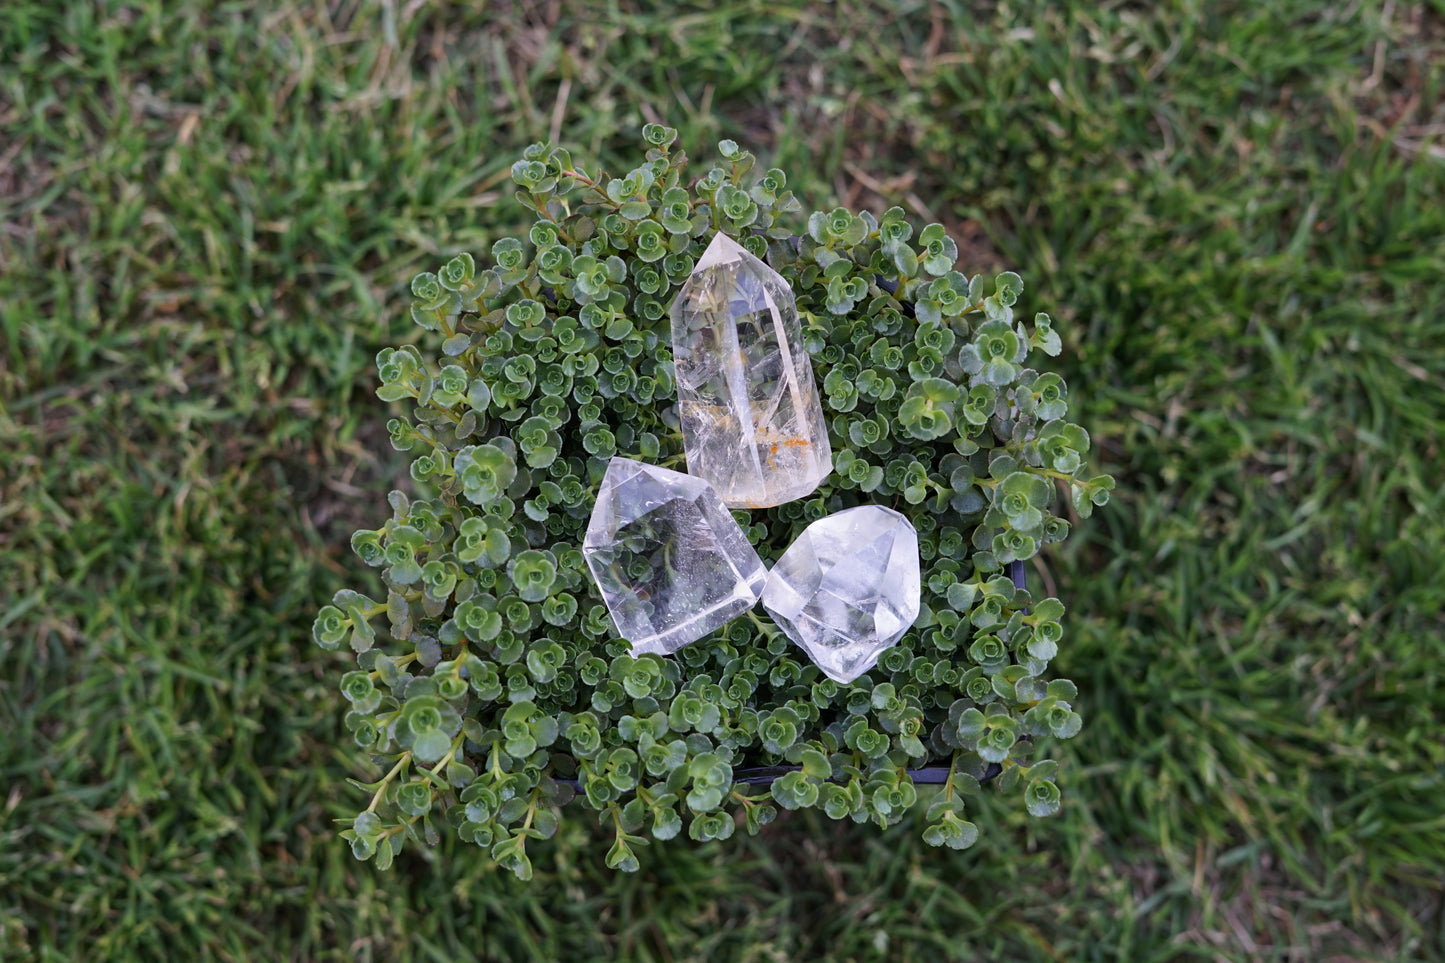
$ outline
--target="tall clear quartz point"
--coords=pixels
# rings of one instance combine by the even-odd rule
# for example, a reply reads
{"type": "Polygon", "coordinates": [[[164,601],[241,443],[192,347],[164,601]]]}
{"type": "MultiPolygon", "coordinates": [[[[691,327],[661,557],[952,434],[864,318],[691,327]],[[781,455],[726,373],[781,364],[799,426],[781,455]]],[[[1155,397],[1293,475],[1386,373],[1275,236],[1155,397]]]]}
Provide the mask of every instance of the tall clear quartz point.
{"type": "Polygon", "coordinates": [[[701,478],[614,456],[603,479],[583,543],[582,552],[620,635],[631,643],[634,656],[644,653],[669,654],[709,633],[750,609],[757,601],[768,573],[742,530],[713,489],[701,478]]]}
{"type": "Polygon", "coordinates": [[[914,527],[900,513],[878,506],[859,506],[823,518],[809,525],[772,568],[762,594],[762,604],[789,638],[802,648],[829,678],[847,684],[874,666],[882,652],[896,643],[919,616],[921,591],[918,540],[914,527]]]}
{"type": "Polygon", "coordinates": [[[782,277],[728,236],[717,233],[671,306],[671,326],[680,419],[689,473],[709,481],[729,508],[773,507],[808,495],[832,472],[831,452],[822,410],[793,295],[782,277]]]}

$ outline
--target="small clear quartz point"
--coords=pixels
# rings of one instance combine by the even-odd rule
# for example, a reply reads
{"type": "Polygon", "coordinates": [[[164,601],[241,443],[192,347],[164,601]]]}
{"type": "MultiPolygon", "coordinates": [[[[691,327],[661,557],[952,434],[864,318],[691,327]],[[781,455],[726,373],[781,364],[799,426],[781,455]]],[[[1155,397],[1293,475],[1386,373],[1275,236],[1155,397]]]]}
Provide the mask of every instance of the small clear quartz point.
{"type": "Polygon", "coordinates": [[[824,417],[792,292],[781,276],[728,236],[717,233],[671,305],[671,324],[679,413],[689,474],[709,481],[729,508],[763,508],[785,503],[809,495],[832,471],[831,451],[824,417]]]}
{"type": "Polygon", "coordinates": [[[704,636],[750,609],[758,600],[767,572],[739,525],[707,482],[693,476],[614,456],[605,474],[582,546],[583,554],[620,635],[632,644],[633,654],[668,654],[704,636]]]}
{"type": "Polygon", "coordinates": [[[761,603],[784,632],[834,681],[847,684],[874,666],[882,652],[896,643],[919,616],[921,595],[919,551],[916,531],[904,516],[887,508],[865,505],[835,513],[811,523],[772,568],[762,594],[761,603]]]}

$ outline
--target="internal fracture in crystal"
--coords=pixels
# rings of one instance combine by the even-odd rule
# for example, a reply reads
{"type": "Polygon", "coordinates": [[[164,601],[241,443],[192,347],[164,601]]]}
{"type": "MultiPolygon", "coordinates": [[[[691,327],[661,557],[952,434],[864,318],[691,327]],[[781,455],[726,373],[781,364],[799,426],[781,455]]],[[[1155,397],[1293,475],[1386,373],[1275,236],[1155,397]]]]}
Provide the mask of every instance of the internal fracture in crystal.
{"type": "Polygon", "coordinates": [[[671,324],[679,413],[689,473],[709,481],[729,508],[757,508],[779,505],[808,495],[831,473],[831,452],[823,414],[793,295],[783,278],[731,238],[717,233],[671,306],[671,324]]]}
{"type": "Polygon", "coordinates": [[[605,474],[583,543],[582,552],[620,635],[631,643],[634,656],[645,653],[668,654],[726,624],[755,605],[768,573],[742,530],[713,489],[701,478],[614,456],[605,474]]]}
{"type": "Polygon", "coordinates": [[[915,529],[900,513],[878,506],[860,506],[825,517],[809,525],[772,568],[762,594],[762,604],[785,633],[834,681],[847,684],[874,666],[882,652],[896,643],[919,616],[921,591],[918,541],[915,529]]]}

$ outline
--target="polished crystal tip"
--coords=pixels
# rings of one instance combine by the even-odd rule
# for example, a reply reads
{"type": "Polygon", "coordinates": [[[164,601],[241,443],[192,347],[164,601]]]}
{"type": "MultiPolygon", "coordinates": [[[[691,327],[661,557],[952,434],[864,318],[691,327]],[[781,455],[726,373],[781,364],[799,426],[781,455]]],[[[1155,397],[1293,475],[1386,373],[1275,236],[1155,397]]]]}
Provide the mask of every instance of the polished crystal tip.
{"type": "Polygon", "coordinates": [[[829,678],[847,684],[874,666],[882,652],[896,643],[919,616],[921,592],[917,532],[902,514],[880,506],[860,506],[825,517],[809,525],[772,568],[762,594],[762,604],[791,640],[801,647],[829,678]]]}
{"type": "Polygon", "coordinates": [[[583,555],[620,635],[632,644],[633,654],[668,654],[704,636],[750,609],[758,600],[767,572],[742,530],[713,489],[701,478],[614,456],[605,474],[582,546],[583,555]]]}
{"type": "Polygon", "coordinates": [[[720,233],[715,236],[671,306],[671,325],[680,421],[689,473],[709,481],[729,508],[762,508],[781,504],[809,495],[831,473],[832,461],[824,416],[792,293],[782,277],[732,239],[720,233]]]}

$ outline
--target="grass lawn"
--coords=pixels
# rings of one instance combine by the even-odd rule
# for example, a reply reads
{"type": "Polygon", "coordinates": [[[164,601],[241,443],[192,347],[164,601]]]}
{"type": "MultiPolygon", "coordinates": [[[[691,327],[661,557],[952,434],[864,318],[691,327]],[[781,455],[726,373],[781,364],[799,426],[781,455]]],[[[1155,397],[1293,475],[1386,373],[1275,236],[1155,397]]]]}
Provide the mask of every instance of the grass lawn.
{"type": "Polygon", "coordinates": [[[271,4],[12,0],[0,6],[0,960],[201,960],[1445,960],[1445,454],[1445,6],[1430,2],[1102,3],[745,2],[677,7],[631,0],[471,4],[282,0],[271,4]],[[378,525],[406,466],[388,445],[371,359],[379,348],[422,335],[405,315],[409,277],[462,249],[480,254],[522,222],[506,173],[526,143],[553,138],[590,162],[630,168],[642,122],[673,124],[695,158],[730,136],[786,171],[808,207],[901,205],[957,237],[964,270],[1017,269],[1029,284],[1019,307],[1056,318],[1075,415],[1095,439],[1095,467],[1119,478],[1115,500],[1029,573],[1071,605],[1056,670],[1079,683],[1085,730],[1062,750],[1065,810],[1046,822],[978,809],[981,843],[963,854],[928,849],[909,823],[885,834],[804,814],[721,844],[651,847],[638,874],[615,877],[601,865],[611,833],[578,818],[535,854],[536,880],[523,885],[460,843],[404,856],[388,874],[354,861],[330,821],[355,812],[366,765],[344,736],[337,682],[348,661],[311,644],[309,622],[336,588],[374,586],[345,544],[353,528],[378,525]]]}

